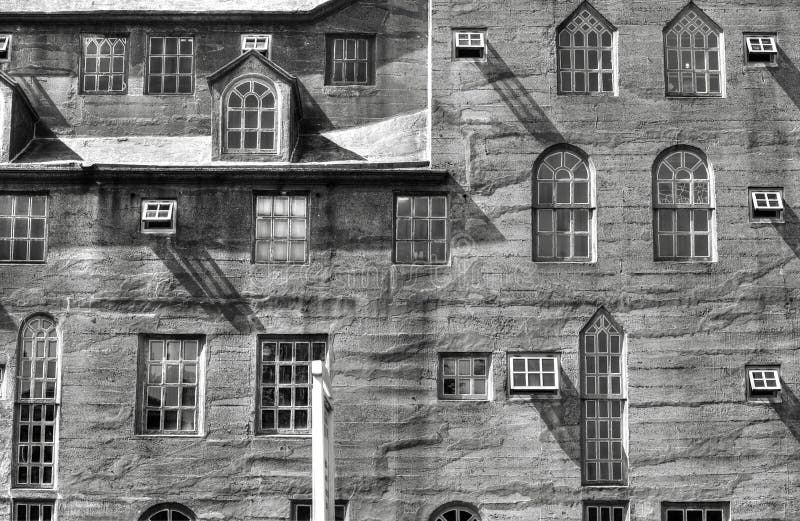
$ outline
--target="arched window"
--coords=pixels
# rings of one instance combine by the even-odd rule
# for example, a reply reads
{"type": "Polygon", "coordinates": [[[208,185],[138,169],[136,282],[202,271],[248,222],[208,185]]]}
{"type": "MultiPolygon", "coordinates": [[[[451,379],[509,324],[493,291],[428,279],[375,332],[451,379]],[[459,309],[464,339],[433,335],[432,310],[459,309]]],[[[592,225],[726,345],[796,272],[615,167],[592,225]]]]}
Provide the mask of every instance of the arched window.
{"type": "Polygon", "coordinates": [[[694,5],[690,3],[664,30],[666,94],[674,96],[722,96],[724,88],[724,54],[723,33],[720,27],[694,5]]]}
{"type": "Polygon", "coordinates": [[[622,329],[614,323],[606,311],[601,308],[581,333],[581,383],[583,438],[583,480],[585,484],[625,484],[627,477],[627,456],[625,447],[627,435],[626,416],[626,367],[624,338],[622,329]]]}
{"type": "Polygon", "coordinates": [[[250,153],[268,153],[277,151],[276,126],[276,96],[272,88],[265,83],[254,79],[248,79],[239,83],[229,91],[226,99],[225,108],[226,113],[225,148],[227,152],[250,153]]]}
{"type": "Polygon", "coordinates": [[[53,488],[56,472],[56,442],[58,431],[59,404],[57,400],[60,365],[59,341],[54,319],[45,315],[34,315],[25,321],[21,326],[17,358],[17,377],[14,428],[15,443],[14,472],[14,486],[24,488],[53,488]]]}
{"type": "Polygon", "coordinates": [[[607,20],[586,2],[559,27],[557,40],[558,54],[558,78],[559,92],[565,94],[578,94],[607,92],[612,94],[615,89],[615,69],[613,48],[615,29],[607,20]]]}
{"type": "Polygon", "coordinates": [[[193,512],[184,506],[177,504],[161,504],[150,508],[142,514],[139,521],[195,521],[195,516],[193,512]]]}
{"type": "Polygon", "coordinates": [[[663,260],[713,260],[713,210],[713,176],[704,156],[698,149],[678,148],[666,152],[655,162],[653,188],[655,241],[655,258],[663,260]]]}
{"type": "Polygon", "coordinates": [[[430,521],[481,521],[481,519],[477,512],[474,508],[464,505],[450,505],[438,509],[432,516],[430,521]]]}
{"type": "Polygon", "coordinates": [[[594,197],[591,170],[588,159],[584,153],[572,147],[560,146],[543,153],[535,165],[534,202],[534,261],[593,261],[594,197]]]}

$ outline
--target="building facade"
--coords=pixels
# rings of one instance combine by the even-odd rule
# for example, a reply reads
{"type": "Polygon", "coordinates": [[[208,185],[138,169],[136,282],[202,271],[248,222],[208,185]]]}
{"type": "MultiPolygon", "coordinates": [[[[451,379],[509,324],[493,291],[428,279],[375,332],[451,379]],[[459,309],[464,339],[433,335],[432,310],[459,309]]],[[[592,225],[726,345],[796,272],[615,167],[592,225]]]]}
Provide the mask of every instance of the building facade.
{"type": "Polygon", "coordinates": [[[337,520],[480,521],[564,520],[603,521],[788,521],[800,518],[800,345],[797,336],[800,224],[792,208],[799,193],[800,15],[792,1],[626,0],[501,2],[372,0],[190,1],[179,7],[153,7],[149,2],[4,2],[0,19],[0,337],[1,391],[0,516],[16,521],[302,521],[310,518],[311,463],[309,367],[322,359],[332,372],[336,430],[337,520]]]}

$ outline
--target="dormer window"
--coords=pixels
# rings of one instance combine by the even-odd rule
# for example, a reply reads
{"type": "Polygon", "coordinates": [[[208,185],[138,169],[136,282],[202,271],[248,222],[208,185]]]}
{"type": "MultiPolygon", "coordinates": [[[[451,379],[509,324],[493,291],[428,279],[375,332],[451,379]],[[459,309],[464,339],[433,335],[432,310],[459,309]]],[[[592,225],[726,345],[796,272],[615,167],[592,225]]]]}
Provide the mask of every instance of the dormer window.
{"type": "Polygon", "coordinates": [[[254,50],[260,53],[265,57],[270,58],[271,35],[259,34],[249,34],[245,35],[242,35],[241,53],[245,53],[251,50],[254,50]]]}
{"type": "Polygon", "coordinates": [[[176,230],[176,200],[146,200],[142,202],[141,232],[147,234],[174,234],[176,230]]]}
{"type": "Polygon", "coordinates": [[[485,31],[471,30],[461,30],[453,32],[453,58],[456,60],[484,60],[486,57],[485,31]]]}
{"type": "Polygon", "coordinates": [[[0,35],[0,62],[5,61],[10,61],[11,49],[11,35],[5,34],[0,35]]]}
{"type": "Polygon", "coordinates": [[[262,81],[250,79],[239,83],[229,92],[226,101],[226,139],[225,148],[226,152],[247,153],[268,153],[275,152],[277,147],[276,138],[276,97],[269,85],[262,81]]]}

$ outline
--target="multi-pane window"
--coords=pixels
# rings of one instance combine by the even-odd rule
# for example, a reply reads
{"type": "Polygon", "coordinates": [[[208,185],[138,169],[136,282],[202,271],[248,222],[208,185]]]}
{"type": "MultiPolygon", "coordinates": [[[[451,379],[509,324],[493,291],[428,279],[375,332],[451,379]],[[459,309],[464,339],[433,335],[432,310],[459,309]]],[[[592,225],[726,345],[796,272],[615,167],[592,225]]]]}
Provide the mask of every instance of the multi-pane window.
{"type": "Polygon", "coordinates": [[[560,93],[613,93],[615,88],[613,54],[613,42],[614,28],[598,13],[587,6],[582,6],[565,24],[558,33],[558,80],[560,93]]]}
{"type": "Polygon", "coordinates": [[[326,341],[320,337],[261,337],[259,344],[258,363],[259,367],[258,380],[258,431],[262,433],[306,433],[310,430],[311,410],[311,363],[315,360],[326,361],[326,341]]]}
{"type": "Polygon", "coordinates": [[[626,521],[626,513],[627,507],[626,503],[584,502],[584,512],[583,521],[626,521]]]}
{"type": "Polygon", "coordinates": [[[549,391],[556,391],[559,387],[559,379],[558,358],[553,356],[545,356],[521,355],[509,357],[509,372],[510,390],[515,391],[538,391],[542,390],[549,391]]]}
{"type": "Polygon", "coordinates": [[[176,232],[176,212],[177,202],[174,200],[144,200],[142,203],[141,228],[141,233],[156,234],[171,234],[176,232]]]}
{"type": "Polygon", "coordinates": [[[327,40],[328,68],[326,76],[327,84],[334,85],[365,85],[374,83],[375,51],[375,38],[371,36],[347,35],[328,35],[327,40]]]}
{"type": "Polygon", "coordinates": [[[0,194],[0,262],[44,262],[46,254],[47,196],[21,194],[17,195],[5,194],[0,194]]]}
{"type": "Polygon", "coordinates": [[[656,259],[669,260],[688,260],[692,259],[711,260],[713,253],[713,192],[712,175],[705,161],[698,153],[687,150],[677,150],[667,155],[656,165],[654,185],[654,207],[655,245],[656,259]]]}
{"type": "Polygon", "coordinates": [[[56,442],[58,430],[58,385],[60,358],[57,334],[54,321],[46,316],[34,316],[23,324],[18,355],[17,383],[14,425],[15,429],[14,486],[24,488],[54,488],[56,460],[56,442]]]}
{"type": "Polygon", "coordinates": [[[241,49],[243,54],[251,50],[255,50],[268,58],[270,57],[270,50],[271,36],[264,34],[247,34],[242,36],[242,40],[241,49]]]}
{"type": "Polygon", "coordinates": [[[180,505],[171,504],[169,505],[158,505],[149,509],[140,517],[140,521],[194,521],[196,516],[188,509],[180,505]]]}
{"type": "Polygon", "coordinates": [[[625,395],[623,337],[622,331],[610,319],[605,312],[601,310],[582,333],[581,350],[582,357],[581,365],[582,403],[584,446],[583,451],[583,480],[585,484],[624,484],[627,478],[627,456],[625,452],[625,416],[626,399],[625,395]]]}
{"type": "Polygon", "coordinates": [[[398,195],[395,201],[395,262],[402,264],[444,264],[448,261],[447,220],[448,211],[446,196],[414,196],[398,195]]]}
{"type": "Polygon", "coordinates": [[[0,62],[5,61],[9,61],[11,54],[11,43],[12,39],[11,35],[6,34],[2,34],[0,37],[0,62]]]}
{"type": "Polygon", "coordinates": [[[571,150],[560,149],[549,153],[540,161],[536,169],[535,200],[535,240],[534,261],[591,261],[593,257],[593,239],[594,215],[592,181],[588,162],[584,157],[571,150]]]}
{"type": "Polygon", "coordinates": [[[482,60],[486,58],[486,36],[485,31],[479,30],[462,30],[453,32],[453,58],[456,60],[482,60]]]}
{"type": "Polygon", "coordinates": [[[83,40],[83,66],[82,89],[84,93],[122,93],[126,91],[126,52],[127,38],[121,37],[86,36],[83,40]]]}
{"type": "Polygon", "coordinates": [[[759,401],[780,402],[780,395],[782,388],[780,377],[780,366],[762,366],[758,367],[747,367],[747,380],[746,384],[747,390],[746,394],[748,400],[755,401],[759,401]]]}
{"type": "Polygon", "coordinates": [[[275,152],[277,147],[276,138],[276,98],[272,89],[262,82],[255,80],[246,80],[233,87],[227,97],[226,108],[225,151],[230,152],[252,152],[256,153],[275,152]]]}
{"type": "Polygon", "coordinates": [[[662,521],[729,521],[729,503],[705,502],[693,502],[691,503],[662,503],[662,521]]]}
{"type": "Polygon", "coordinates": [[[444,509],[438,512],[432,517],[432,521],[482,521],[476,510],[466,506],[459,506],[457,507],[452,507],[444,509]]]}
{"type": "Polygon", "coordinates": [[[148,42],[148,69],[147,90],[148,94],[185,94],[193,92],[194,64],[194,37],[160,36],[150,36],[148,42]]]}
{"type": "Polygon", "coordinates": [[[255,237],[255,262],[302,263],[306,261],[308,252],[308,216],[307,207],[309,198],[305,195],[258,195],[256,199],[255,218],[256,222],[255,237]]]}
{"type": "Polygon", "coordinates": [[[12,521],[56,521],[55,501],[27,500],[14,500],[12,510],[13,514],[12,521]]]}
{"type": "Polygon", "coordinates": [[[750,218],[751,222],[784,222],[784,215],[783,191],[781,188],[773,189],[754,189],[749,189],[750,201],[750,218]]]}
{"type": "Polygon", "coordinates": [[[775,65],[777,60],[778,50],[776,42],[776,37],[771,35],[745,35],[745,53],[746,63],[751,64],[756,64],[775,65]]]}
{"type": "Polygon", "coordinates": [[[676,96],[722,96],[724,84],[724,58],[721,29],[701,11],[692,5],[681,13],[668,27],[664,35],[665,54],[666,94],[676,96]]]}
{"type": "Polygon", "coordinates": [[[197,434],[200,430],[201,397],[200,386],[202,379],[202,340],[195,338],[163,338],[145,338],[142,354],[143,361],[141,366],[140,389],[141,433],[170,435],[183,434],[197,434]]]}
{"type": "Polygon", "coordinates": [[[476,355],[464,354],[446,355],[442,354],[440,361],[440,398],[466,400],[484,400],[488,398],[490,360],[488,355],[476,355]]]}
{"type": "MultiPolygon", "coordinates": [[[[292,505],[292,516],[291,521],[312,521],[312,505],[311,501],[295,501],[292,505]]],[[[335,501],[335,521],[345,521],[347,512],[347,501],[335,501]]]]}

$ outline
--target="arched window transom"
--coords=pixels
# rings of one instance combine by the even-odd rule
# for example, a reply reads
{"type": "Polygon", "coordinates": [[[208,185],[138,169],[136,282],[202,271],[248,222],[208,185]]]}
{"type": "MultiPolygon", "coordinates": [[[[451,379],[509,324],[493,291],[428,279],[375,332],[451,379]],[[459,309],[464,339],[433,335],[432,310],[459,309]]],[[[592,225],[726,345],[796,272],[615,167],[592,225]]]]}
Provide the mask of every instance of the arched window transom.
{"type": "Polygon", "coordinates": [[[583,7],[571,17],[564,27],[558,33],[558,47],[559,93],[597,93],[614,91],[613,30],[602,18],[587,7],[583,7]]]}
{"type": "Polygon", "coordinates": [[[142,516],[141,521],[194,521],[195,518],[188,509],[175,506],[166,506],[164,507],[156,507],[148,511],[142,516]]]}
{"type": "Polygon", "coordinates": [[[722,33],[718,28],[713,26],[709,19],[696,8],[690,8],[680,15],[670,25],[666,31],[665,36],[666,91],[668,95],[698,95],[721,96],[724,79],[723,74],[722,33]]]}
{"type": "Polygon", "coordinates": [[[433,518],[433,521],[481,521],[477,513],[468,507],[453,507],[442,512],[433,518]]]}
{"type": "Polygon", "coordinates": [[[226,151],[231,152],[246,152],[265,153],[277,151],[276,126],[276,99],[275,92],[267,85],[257,80],[247,80],[240,83],[228,93],[226,107],[226,151]]]}
{"type": "Polygon", "coordinates": [[[590,261],[592,256],[592,235],[594,212],[592,203],[591,174],[588,162],[577,153],[566,149],[560,149],[549,153],[538,164],[536,170],[535,199],[535,260],[546,261],[590,261]]]}

